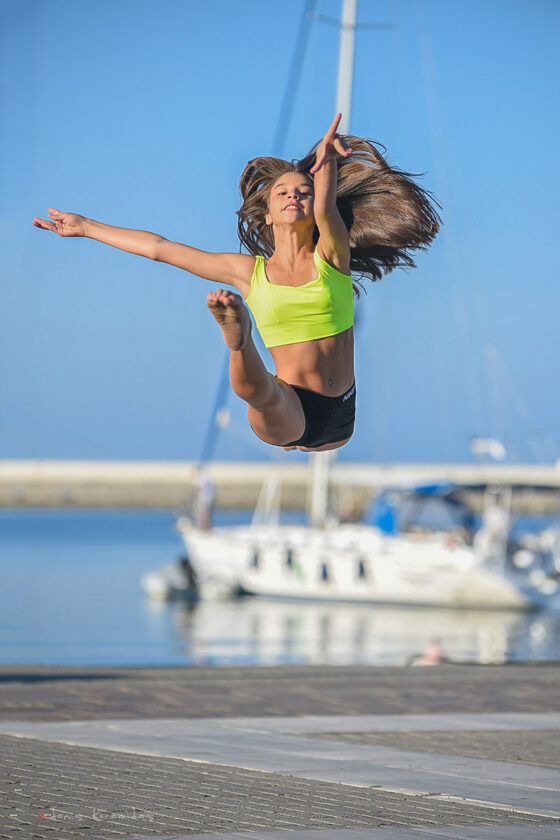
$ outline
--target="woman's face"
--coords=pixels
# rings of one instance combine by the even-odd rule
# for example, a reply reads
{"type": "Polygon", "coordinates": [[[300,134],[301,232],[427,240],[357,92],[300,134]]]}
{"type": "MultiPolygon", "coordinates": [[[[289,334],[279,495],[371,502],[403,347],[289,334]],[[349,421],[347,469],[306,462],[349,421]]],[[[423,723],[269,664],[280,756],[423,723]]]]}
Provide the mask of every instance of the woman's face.
{"type": "Polygon", "coordinates": [[[314,222],[313,208],[314,198],[313,184],[305,174],[296,172],[290,172],[282,175],[274,182],[270,194],[268,210],[266,216],[267,225],[289,224],[314,222]]]}

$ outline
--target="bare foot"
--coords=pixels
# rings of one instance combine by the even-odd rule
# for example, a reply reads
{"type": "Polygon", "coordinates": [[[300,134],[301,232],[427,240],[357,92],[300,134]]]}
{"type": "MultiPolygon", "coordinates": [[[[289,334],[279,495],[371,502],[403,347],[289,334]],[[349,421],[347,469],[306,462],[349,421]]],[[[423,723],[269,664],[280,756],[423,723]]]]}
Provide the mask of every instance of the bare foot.
{"type": "Polygon", "coordinates": [[[245,344],[251,332],[251,323],[250,318],[241,296],[227,290],[219,289],[218,291],[209,293],[207,297],[207,304],[212,314],[220,326],[227,346],[232,350],[241,350],[245,344]]]}

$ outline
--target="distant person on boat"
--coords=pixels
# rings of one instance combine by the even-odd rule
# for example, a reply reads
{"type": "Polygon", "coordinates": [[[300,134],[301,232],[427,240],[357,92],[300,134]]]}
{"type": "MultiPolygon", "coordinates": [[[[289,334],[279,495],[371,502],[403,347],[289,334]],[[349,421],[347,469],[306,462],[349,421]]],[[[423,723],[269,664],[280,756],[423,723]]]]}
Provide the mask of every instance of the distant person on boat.
{"type": "Polygon", "coordinates": [[[439,230],[440,219],[432,196],[415,183],[411,174],[390,166],[371,141],[336,133],[342,115],[338,114],[322,140],[302,160],[290,162],[274,157],[257,157],[248,163],[240,179],[240,190],[243,202],[238,214],[238,235],[249,254],[205,252],[149,232],[114,227],[77,215],[49,208],[50,220],[34,218],[33,225],[66,236],[85,236],[129,252],[174,265],[203,278],[233,287],[241,294],[222,289],[208,294],[207,304],[222,331],[230,356],[230,378],[234,392],[248,404],[248,419],[256,435],[269,444],[306,451],[336,450],[350,440],[354,427],[356,392],[354,376],[353,300],[359,293],[363,277],[374,281],[398,267],[414,267],[411,251],[427,248],[439,230]],[[270,350],[275,364],[275,374],[268,373],[253,341],[249,307],[265,345],[270,350]]]}
{"type": "Polygon", "coordinates": [[[212,514],[216,493],[216,487],[209,474],[200,466],[196,472],[193,483],[194,505],[195,520],[197,527],[201,530],[209,530],[212,526],[212,514]]]}

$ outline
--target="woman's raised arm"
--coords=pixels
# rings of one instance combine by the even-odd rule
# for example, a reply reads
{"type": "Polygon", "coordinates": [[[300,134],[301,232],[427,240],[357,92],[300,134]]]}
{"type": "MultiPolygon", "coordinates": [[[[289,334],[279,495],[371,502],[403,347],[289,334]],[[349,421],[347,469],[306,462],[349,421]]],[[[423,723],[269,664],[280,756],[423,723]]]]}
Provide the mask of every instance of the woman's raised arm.
{"type": "Polygon", "coordinates": [[[346,274],[350,273],[350,251],[348,230],[338,210],[336,202],[337,194],[337,156],[348,157],[353,153],[336,132],[342,115],[338,113],[317,149],[315,164],[309,171],[314,178],[314,213],[319,233],[318,249],[324,259],[346,274]]]}
{"type": "Polygon", "coordinates": [[[37,227],[54,232],[63,237],[83,237],[90,238],[137,255],[176,266],[203,278],[238,288],[243,293],[248,292],[255,258],[248,255],[229,253],[215,253],[203,251],[177,242],[169,241],[160,235],[147,231],[115,227],[78,215],[49,208],[49,220],[34,217],[33,224],[37,227]]]}

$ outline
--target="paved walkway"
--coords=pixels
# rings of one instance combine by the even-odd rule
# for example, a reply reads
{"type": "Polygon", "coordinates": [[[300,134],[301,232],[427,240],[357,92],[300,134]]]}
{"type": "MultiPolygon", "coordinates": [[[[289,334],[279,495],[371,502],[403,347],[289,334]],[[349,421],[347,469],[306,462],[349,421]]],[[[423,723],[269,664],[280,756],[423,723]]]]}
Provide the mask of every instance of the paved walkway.
{"type": "Polygon", "coordinates": [[[178,838],[228,840],[282,840],[289,831],[294,840],[442,840],[560,839],[560,668],[553,666],[442,666],[435,668],[384,668],[338,667],[103,669],[4,666],[0,668],[0,762],[3,766],[1,838],[178,838]]]}

